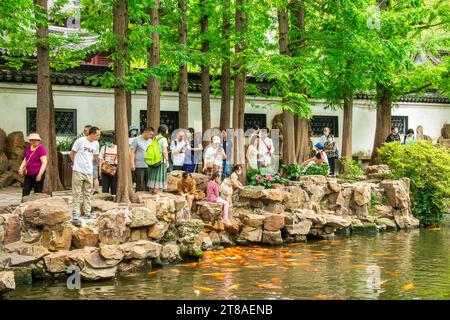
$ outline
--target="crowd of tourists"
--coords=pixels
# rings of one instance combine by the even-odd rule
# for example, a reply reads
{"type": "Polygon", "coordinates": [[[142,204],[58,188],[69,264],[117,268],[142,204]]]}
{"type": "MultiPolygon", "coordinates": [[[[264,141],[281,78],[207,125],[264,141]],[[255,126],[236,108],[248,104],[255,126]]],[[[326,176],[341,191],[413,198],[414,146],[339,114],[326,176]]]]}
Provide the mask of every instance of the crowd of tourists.
{"type": "MultiPolygon", "coordinates": [[[[233,143],[226,129],[217,129],[205,146],[200,134],[196,135],[194,129],[178,130],[172,140],[169,134],[169,128],[162,124],[156,131],[151,127],[144,128],[140,134],[137,126],[131,125],[129,129],[129,147],[132,178],[136,192],[145,191],[158,194],[167,188],[168,172],[176,170],[181,172],[182,177],[177,185],[178,193],[186,199],[185,215],[189,216],[193,201],[204,199],[221,204],[223,208],[223,222],[229,224],[229,209],[232,205],[232,195],[234,190],[243,188],[242,180],[243,165],[233,165],[232,157],[233,143]],[[211,177],[205,193],[197,190],[195,181],[192,176],[195,171],[211,177]]],[[[98,127],[87,125],[83,131],[83,135],[74,142],[70,152],[72,167],[73,223],[78,226],[82,215],[85,219],[94,218],[91,212],[91,196],[99,192],[101,179],[101,192],[115,195],[117,186],[118,150],[113,133],[102,133],[98,127]]],[[[24,176],[22,196],[29,195],[32,190],[36,193],[42,192],[48,160],[46,151],[38,133],[31,133],[28,138],[30,142],[25,151],[25,156],[18,172],[24,176]]],[[[247,169],[273,170],[275,147],[268,130],[255,125],[248,141],[245,156],[247,169]]],[[[327,126],[319,140],[314,146],[316,151],[314,156],[301,164],[305,168],[314,165],[328,165],[330,175],[337,174],[337,164],[340,156],[334,136],[327,126]]],[[[401,142],[398,129],[393,127],[385,142],[401,142]]],[[[415,141],[414,130],[409,129],[404,136],[403,144],[410,145],[415,141]]]]}

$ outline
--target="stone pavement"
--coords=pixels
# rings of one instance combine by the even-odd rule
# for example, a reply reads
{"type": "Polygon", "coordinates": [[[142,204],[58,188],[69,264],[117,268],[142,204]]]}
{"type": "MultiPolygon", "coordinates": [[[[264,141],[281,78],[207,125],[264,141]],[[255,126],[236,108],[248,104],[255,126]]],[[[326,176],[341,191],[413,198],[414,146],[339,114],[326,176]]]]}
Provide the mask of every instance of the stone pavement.
{"type": "MultiPolygon", "coordinates": [[[[0,207],[9,205],[13,204],[14,205],[19,205],[21,202],[22,192],[22,188],[16,187],[10,187],[6,188],[0,189],[0,207]]],[[[62,191],[58,191],[53,193],[54,196],[71,195],[71,190],[66,190],[62,191]]]]}

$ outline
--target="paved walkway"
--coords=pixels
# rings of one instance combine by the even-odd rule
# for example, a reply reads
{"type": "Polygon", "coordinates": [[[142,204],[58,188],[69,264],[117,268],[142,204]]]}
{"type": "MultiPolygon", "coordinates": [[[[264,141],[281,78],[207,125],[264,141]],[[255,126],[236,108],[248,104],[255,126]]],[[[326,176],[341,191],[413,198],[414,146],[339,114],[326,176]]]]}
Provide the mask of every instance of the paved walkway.
{"type": "MultiPolygon", "coordinates": [[[[11,187],[7,188],[4,188],[0,189],[0,207],[10,205],[18,205],[21,203],[22,193],[22,188],[16,187],[11,187]]],[[[66,191],[62,191],[54,192],[53,195],[56,196],[67,195],[71,195],[71,190],[64,190],[66,191]]]]}

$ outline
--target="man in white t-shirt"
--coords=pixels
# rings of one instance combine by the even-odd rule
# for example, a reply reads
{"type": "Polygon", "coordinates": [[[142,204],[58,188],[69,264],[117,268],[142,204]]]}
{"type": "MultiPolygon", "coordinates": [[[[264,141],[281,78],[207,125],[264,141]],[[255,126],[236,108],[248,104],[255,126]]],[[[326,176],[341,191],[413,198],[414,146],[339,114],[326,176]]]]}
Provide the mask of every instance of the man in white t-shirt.
{"type": "Polygon", "coordinates": [[[174,170],[183,170],[183,166],[185,162],[186,154],[188,152],[190,152],[190,146],[189,142],[185,139],[185,135],[184,131],[180,130],[177,134],[176,139],[173,140],[170,147],[171,151],[172,161],[174,170]]]}
{"type": "Polygon", "coordinates": [[[72,167],[73,171],[72,176],[73,212],[72,223],[79,226],[81,224],[79,219],[81,206],[85,218],[94,218],[91,214],[91,206],[90,199],[93,182],[93,160],[98,160],[99,148],[98,140],[101,133],[99,128],[95,127],[91,127],[87,136],[78,138],[75,142],[70,153],[70,155],[73,165],[72,167]]]}

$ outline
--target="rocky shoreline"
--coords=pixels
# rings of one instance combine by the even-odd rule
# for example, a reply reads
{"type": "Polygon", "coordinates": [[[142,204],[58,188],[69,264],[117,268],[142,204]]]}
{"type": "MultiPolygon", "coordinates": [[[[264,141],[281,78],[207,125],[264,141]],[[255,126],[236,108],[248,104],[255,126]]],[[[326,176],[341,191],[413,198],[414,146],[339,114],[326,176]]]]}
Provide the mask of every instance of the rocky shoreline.
{"type": "MultiPolygon", "coordinates": [[[[46,195],[32,195],[24,198],[21,205],[0,208],[0,294],[14,289],[14,283],[30,283],[35,279],[66,277],[67,268],[72,265],[79,267],[82,280],[91,281],[110,279],[122,272],[132,272],[176,262],[195,260],[203,256],[203,251],[228,246],[255,244],[274,246],[311,239],[331,239],[337,233],[378,232],[419,227],[419,221],[412,216],[408,179],[394,180],[383,180],[377,177],[376,168],[370,180],[352,183],[322,176],[302,176],[299,181],[290,181],[284,185],[275,185],[270,189],[248,186],[233,195],[232,224],[226,227],[220,220],[221,208],[218,204],[201,201],[195,203],[189,220],[183,220],[184,198],[173,193],[181,172],[173,172],[169,177],[169,192],[156,196],[145,193],[138,193],[139,203],[123,204],[114,203],[109,195],[95,195],[92,205],[96,220],[84,220],[80,229],[70,224],[71,210],[71,197],[50,197],[46,195]]],[[[208,178],[200,174],[193,174],[199,189],[205,189],[208,178]]]]}

